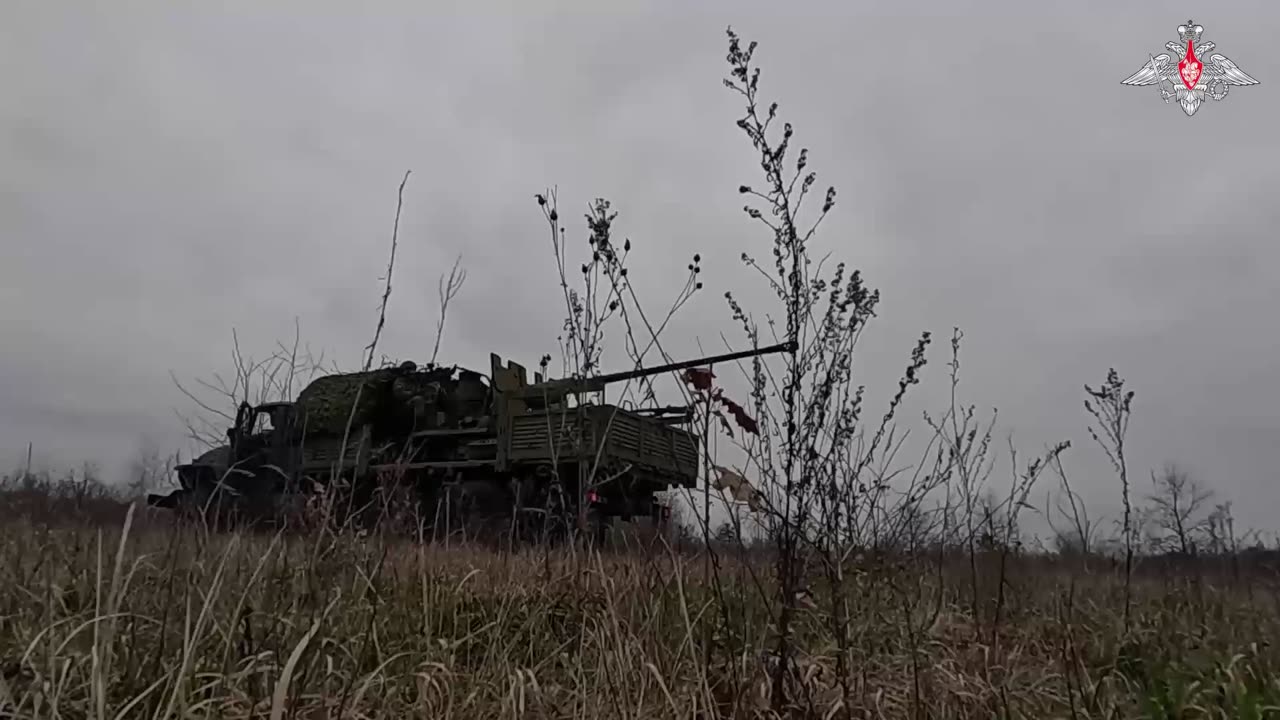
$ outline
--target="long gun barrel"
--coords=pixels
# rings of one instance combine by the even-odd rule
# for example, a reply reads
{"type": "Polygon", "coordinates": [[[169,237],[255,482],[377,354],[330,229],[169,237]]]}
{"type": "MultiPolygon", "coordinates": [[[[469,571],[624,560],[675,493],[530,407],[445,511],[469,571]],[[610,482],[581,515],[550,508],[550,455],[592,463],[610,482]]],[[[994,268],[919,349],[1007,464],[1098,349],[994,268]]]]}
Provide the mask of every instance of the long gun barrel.
{"type": "Polygon", "coordinates": [[[590,383],[604,385],[627,380],[682,370],[695,367],[723,363],[750,357],[785,352],[794,352],[798,346],[795,340],[766,347],[672,363],[664,365],[627,371],[616,372],[587,379],[590,383]]]}
{"type": "Polygon", "coordinates": [[[554,380],[532,388],[551,386],[564,393],[586,393],[600,391],[608,384],[692,368],[737,360],[750,357],[785,352],[794,352],[798,346],[794,340],[765,347],[706,357],[647,368],[641,368],[586,378],[577,378],[554,380]]]}

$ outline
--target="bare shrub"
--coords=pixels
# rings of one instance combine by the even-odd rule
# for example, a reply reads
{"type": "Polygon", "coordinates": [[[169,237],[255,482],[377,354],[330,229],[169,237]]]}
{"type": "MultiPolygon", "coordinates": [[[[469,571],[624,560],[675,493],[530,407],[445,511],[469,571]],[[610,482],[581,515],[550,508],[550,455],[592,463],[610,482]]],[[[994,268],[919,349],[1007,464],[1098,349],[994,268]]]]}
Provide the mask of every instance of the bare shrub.
{"type": "Polygon", "coordinates": [[[1151,474],[1153,490],[1147,497],[1152,546],[1151,550],[1157,552],[1174,550],[1184,556],[1189,556],[1195,553],[1198,544],[1203,545],[1207,541],[1211,522],[1208,506],[1214,494],[1182,468],[1172,463],[1166,465],[1158,476],[1153,470],[1151,474]]]}
{"type": "Polygon", "coordinates": [[[81,468],[61,472],[29,469],[0,477],[0,518],[52,526],[93,526],[118,523],[123,516],[129,498],[127,492],[103,482],[98,467],[86,462],[81,468]]]}

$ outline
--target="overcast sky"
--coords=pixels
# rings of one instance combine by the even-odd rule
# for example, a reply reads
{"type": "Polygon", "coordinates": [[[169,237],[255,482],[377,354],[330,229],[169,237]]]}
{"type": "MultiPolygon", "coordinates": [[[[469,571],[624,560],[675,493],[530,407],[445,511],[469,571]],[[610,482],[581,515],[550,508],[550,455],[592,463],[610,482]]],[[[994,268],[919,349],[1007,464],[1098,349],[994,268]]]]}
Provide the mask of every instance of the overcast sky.
{"type": "Polygon", "coordinates": [[[633,276],[655,306],[669,299],[694,251],[702,253],[706,288],[668,337],[680,353],[733,330],[721,294],[737,287],[763,310],[767,297],[736,259],[743,250],[767,257],[769,240],[740,211],[739,184],[760,184],[751,149],[735,127],[740,99],[723,87],[726,25],[759,42],[764,94],[779,101],[825,183],[837,185],[841,199],[822,240],[882,290],[881,313],[862,343],[857,372],[882,407],[920,330],[935,332],[934,363],[910,413],[940,407],[947,335],[957,325],[965,330],[963,398],[993,408],[1027,452],[1062,438],[1075,442],[1066,464],[1104,502],[1114,487],[1087,435],[1082,390],[1115,366],[1138,393],[1130,439],[1137,476],[1169,460],[1182,463],[1228,498],[1245,524],[1280,527],[1280,474],[1274,458],[1280,436],[1279,203],[1280,56],[1273,51],[1280,10],[1272,3],[1155,4],[1119,11],[1114,2],[1063,2],[1050,14],[1023,3],[930,3],[893,15],[849,2],[465,3],[341,3],[103,3],[6,0],[0,16],[0,459],[14,468],[32,441],[39,462],[64,466],[91,459],[118,477],[145,437],[166,448],[183,445],[173,411],[191,409],[169,380],[226,371],[233,327],[247,351],[262,355],[300,321],[304,339],[351,368],[372,332],[400,176],[411,168],[384,353],[426,359],[433,335],[437,275],[460,253],[470,274],[444,339],[446,358],[485,369],[490,350],[534,364],[553,344],[562,313],[548,243],[532,194],[557,184],[573,242],[584,239],[580,217],[591,197],[604,196],[621,212],[617,229],[636,243],[633,276]],[[1237,88],[1189,118],[1154,90],[1119,84],[1171,40],[1188,15],[1260,86],[1237,88]]]}

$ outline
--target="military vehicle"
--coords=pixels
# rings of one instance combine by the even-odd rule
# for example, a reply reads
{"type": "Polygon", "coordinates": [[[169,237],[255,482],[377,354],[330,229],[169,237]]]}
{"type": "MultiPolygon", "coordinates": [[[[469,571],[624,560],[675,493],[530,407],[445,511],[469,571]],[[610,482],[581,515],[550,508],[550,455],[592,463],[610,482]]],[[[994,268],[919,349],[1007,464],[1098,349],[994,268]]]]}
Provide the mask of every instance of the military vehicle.
{"type": "Polygon", "coordinates": [[[558,527],[563,534],[586,529],[598,535],[614,520],[661,514],[658,492],[696,486],[701,462],[699,439],[688,427],[694,412],[688,407],[624,408],[590,398],[615,383],[793,349],[792,342],[773,346],[592,377],[547,380],[538,372],[530,384],[524,367],[491,354],[489,375],[455,367],[418,366],[412,362],[370,371],[319,377],[302,390],[296,401],[240,406],[226,444],[176,468],[180,489],[166,495],[149,495],[149,504],[187,512],[216,513],[257,522],[273,522],[289,516],[325,488],[342,488],[340,505],[352,511],[344,519],[386,514],[388,496],[407,489],[421,524],[435,531],[514,520],[521,532],[558,527]]]}

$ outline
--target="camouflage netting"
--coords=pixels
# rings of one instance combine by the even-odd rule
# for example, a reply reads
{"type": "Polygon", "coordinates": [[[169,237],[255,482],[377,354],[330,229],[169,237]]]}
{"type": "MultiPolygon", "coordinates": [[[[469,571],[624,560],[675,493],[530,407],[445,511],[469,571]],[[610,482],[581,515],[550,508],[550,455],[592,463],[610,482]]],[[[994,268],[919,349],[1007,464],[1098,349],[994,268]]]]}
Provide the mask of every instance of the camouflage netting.
{"type": "Polygon", "coordinates": [[[297,401],[298,410],[308,433],[339,435],[345,431],[352,407],[362,383],[363,387],[351,426],[354,431],[366,423],[385,422],[394,417],[410,412],[410,401],[417,395],[431,400],[440,391],[447,391],[448,380],[454,372],[453,368],[441,368],[422,371],[393,367],[368,372],[332,375],[316,379],[301,392],[297,401]]]}
{"type": "Polygon", "coordinates": [[[356,429],[367,423],[371,422],[379,405],[385,401],[384,394],[387,383],[392,380],[395,372],[392,368],[367,372],[326,376],[313,381],[300,394],[297,401],[300,420],[305,423],[306,433],[339,434],[344,432],[350,419],[352,428],[356,429]],[[353,404],[356,404],[355,416],[351,416],[353,404]]]}

